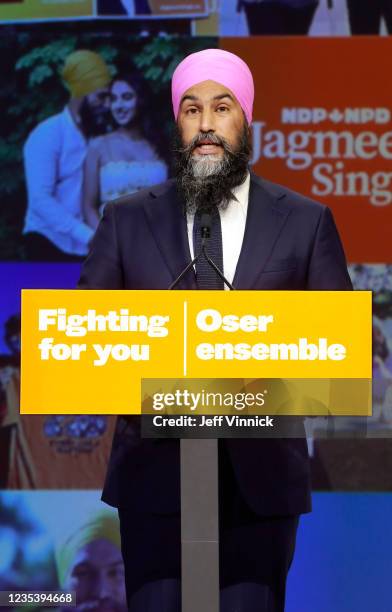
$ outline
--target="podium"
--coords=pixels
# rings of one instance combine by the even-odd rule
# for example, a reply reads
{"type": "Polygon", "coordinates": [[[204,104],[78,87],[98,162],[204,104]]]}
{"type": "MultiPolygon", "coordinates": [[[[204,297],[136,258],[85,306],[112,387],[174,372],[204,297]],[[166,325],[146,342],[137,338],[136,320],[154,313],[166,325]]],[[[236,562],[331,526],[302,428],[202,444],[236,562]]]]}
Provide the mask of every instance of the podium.
{"type": "MultiPolygon", "coordinates": [[[[218,445],[216,432],[203,422],[205,438],[194,417],[219,413],[229,432],[218,426],[220,437],[249,437],[244,429],[226,423],[244,409],[251,415],[301,416],[309,414],[308,406],[318,408],[312,415],[365,416],[371,414],[372,332],[371,292],[331,291],[236,291],[99,290],[73,291],[24,290],[22,296],[22,370],[20,410],[22,414],[140,414],[149,416],[154,428],[147,437],[181,438],[181,476],[182,612],[219,612],[219,554],[218,445]],[[181,431],[189,426],[192,437],[177,435],[171,423],[165,431],[161,422],[165,413],[177,424],[175,417],[186,417],[188,425],[177,425],[181,431]],[[253,391],[249,405],[235,381],[246,381],[245,386],[261,380],[261,403],[253,391]],[[206,391],[228,397],[229,402],[209,403],[206,391]],[[279,391],[286,388],[295,389],[293,402],[279,391]],[[297,398],[308,398],[303,410],[297,398]],[[68,384],[76,378],[84,384],[68,384]]],[[[279,436],[282,432],[275,428],[272,433],[279,436]]]]}

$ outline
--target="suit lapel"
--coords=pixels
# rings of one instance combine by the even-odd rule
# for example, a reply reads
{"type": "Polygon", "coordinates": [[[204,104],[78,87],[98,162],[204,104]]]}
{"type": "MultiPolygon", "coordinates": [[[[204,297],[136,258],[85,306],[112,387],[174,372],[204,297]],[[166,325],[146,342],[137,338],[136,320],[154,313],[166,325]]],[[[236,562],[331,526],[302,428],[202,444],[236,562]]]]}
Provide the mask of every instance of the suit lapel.
{"type": "MultiPolygon", "coordinates": [[[[284,202],[284,194],[272,195],[257,176],[251,174],[248,208],[244,239],[233,282],[234,286],[239,289],[252,289],[265,266],[287,219],[291,209],[284,202]]],[[[150,198],[145,205],[145,210],[149,226],[166,265],[169,270],[173,280],[177,277],[189,262],[191,258],[188,239],[186,218],[183,213],[182,205],[178,197],[175,181],[173,180],[150,191],[150,198]]],[[[194,271],[190,271],[180,283],[177,289],[197,289],[194,271]]]]}
{"type": "Polygon", "coordinates": [[[276,243],[291,210],[284,203],[284,194],[275,196],[270,193],[263,184],[262,180],[251,173],[247,218],[243,243],[234,278],[233,285],[239,289],[253,289],[258,277],[263,270],[276,243]]]}
{"type": "MultiPolygon", "coordinates": [[[[188,238],[186,217],[183,213],[182,205],[178,197],[175,181],[173,180],[162,186],[153,189],[150,193],[151,198],[145,205],[145,211],[151,231],[161,253],[163,259],[171,274],[173,282],[191,260],[188,238]]],[[[176,289],[197,289],[194,271],[189,271],[176,289]]]]}

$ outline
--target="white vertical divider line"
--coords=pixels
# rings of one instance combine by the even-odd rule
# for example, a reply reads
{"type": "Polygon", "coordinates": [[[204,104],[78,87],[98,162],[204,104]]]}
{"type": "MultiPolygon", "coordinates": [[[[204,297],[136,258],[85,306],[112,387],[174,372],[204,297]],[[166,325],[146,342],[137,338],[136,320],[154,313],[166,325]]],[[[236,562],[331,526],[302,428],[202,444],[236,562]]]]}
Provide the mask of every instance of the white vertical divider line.
{"type": "Polygon", "coordinates": [[[184,301],[183,308],[184,308],[183,312],[184,316],[184,335],[183,354],[183,375],[187,377],[187,301],[184,301]]]}

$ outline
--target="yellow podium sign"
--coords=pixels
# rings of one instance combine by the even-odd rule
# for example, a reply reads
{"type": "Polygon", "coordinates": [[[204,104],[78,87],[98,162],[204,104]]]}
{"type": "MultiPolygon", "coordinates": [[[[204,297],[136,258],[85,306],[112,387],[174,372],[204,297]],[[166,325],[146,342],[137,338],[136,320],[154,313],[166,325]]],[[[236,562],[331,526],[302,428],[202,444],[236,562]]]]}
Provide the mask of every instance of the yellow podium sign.
{"type": "MultiPolygon", "coordinates": [[[[363,404],[356,402],[347,410],[340,404],[337,414],[369,414],[369,392],[372,367],[371,292],[219,291],[96,291],[22,290],[21,413],[141,414],[143,402],[154,392],[150,382],[141,392],[143,380],[154,379],[159,393],[164,388],[173,390],[175,381],[189,381],[195,393],[196,380],[243,380],[245,387],[252,380],[292,379],[319,382],[324,389],[326,380],[341,380],[346,400],[351,395],[343,381],[360,389],[360,397],[367,397],[363,404]]],[[[294,414],[292,404],[285,414],[294,414]]],[[[298,408],[297,414],[304,414],[304,408],[298,408]]],[[[270,399],[268,411],[274,411],[270,399]]]]}

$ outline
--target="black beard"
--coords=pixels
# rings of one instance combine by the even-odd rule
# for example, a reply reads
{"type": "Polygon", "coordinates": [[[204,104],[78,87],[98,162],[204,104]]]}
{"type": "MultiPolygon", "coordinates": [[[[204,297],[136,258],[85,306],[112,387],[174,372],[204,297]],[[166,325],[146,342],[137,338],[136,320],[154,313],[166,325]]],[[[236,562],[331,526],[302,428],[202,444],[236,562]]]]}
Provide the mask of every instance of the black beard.
{"type": "Polygon", "coordinates": [[[217,208],[222,210],[226,209],[230,201],[234,199],[233,189],[244,182],[248,173],[248,168],[251,152],[251,145],[248,125],[244,125],[235,149],[224,139],[215,135],[211,132],[198,134],[186,148],[182,142],[180,131],[176,128],[174,141],[175,169],[179,194],[184,203],[185,213],[193,213],[197,210],[208,213],[212,212],[217,208]],[[211,164],[216,165],[216,172],[206,175],[195,176],[195,161],[192,155],[195,146],[206,139],[223,147],[223,157],[218,161],[212,161],[211,164]]]}
{"type": "Polygon", "coordinates": [[[94,111],[91,107],[86,97],[82,102],[79,112],[81,123],[81,127],[84,134],[87,138],[90,138],[102,135],[108,132],[108,130],[110,123],[110,111],[94,111]]]}

